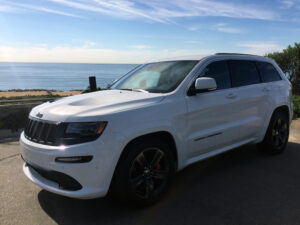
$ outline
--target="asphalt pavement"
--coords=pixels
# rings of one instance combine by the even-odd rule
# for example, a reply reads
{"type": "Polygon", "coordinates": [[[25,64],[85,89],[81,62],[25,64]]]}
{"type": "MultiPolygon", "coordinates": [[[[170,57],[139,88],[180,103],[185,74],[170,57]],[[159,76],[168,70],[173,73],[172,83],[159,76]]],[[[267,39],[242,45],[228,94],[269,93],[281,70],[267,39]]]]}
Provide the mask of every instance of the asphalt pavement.
{"type": "Polygon", "coordinates": [[[37,224],[41,225],[54,224],[101,224],[110,225],[117,224],[128,225],[135,224],[140,225],[145,224],[166,225],[171,224],[236,225],[248,224],[253,225],[259,224],[264,225],[279,225],[300,224],[300,119],[292,123],[290,139],[286,151],[279,155],[268,156],[259,152],[255,146],[248,146],[236,149],[218,156],[192,165],[177,174],[167,195],[156,205],[146,208],[133,208],[126,205],[122,205],[108,198],[89,200],[78,200],[60,196],[41,189],[30,181],[23,175],[22,168],[23,163],[19,153],[19,142],[8,142],[0,144],[0,224],[28,224],[32,225],[37,224]]]}

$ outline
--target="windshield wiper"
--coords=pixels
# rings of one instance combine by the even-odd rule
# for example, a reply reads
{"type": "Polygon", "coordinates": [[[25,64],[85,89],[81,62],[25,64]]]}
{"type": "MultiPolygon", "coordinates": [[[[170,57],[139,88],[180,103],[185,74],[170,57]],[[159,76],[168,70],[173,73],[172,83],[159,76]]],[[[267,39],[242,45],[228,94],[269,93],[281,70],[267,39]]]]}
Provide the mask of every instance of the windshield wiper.
{"type": "Polygon", "coordinates": [[[131,91],[142,92],[147,93],[149,92],[143,89],[127,88],[122,88],[118,90],[124,90],[131,91]]]}

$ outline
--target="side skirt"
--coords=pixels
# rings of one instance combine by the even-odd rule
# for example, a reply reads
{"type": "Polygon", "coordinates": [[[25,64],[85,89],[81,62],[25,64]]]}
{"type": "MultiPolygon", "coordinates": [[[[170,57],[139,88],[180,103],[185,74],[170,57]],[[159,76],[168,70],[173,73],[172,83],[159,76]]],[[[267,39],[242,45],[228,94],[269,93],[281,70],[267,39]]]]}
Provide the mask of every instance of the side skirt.
{"type": "Polygon", "coordinates": [[[234,144],[229,146],[224,147],[219,149],[208,152],[194,157],[187,160],[185,165],[183,168],[189,165],[200,161],[217,155],[227,151],[229,151],[244,145],[255,142],[256,140],[256,138],[251,138],[234,144]]]}

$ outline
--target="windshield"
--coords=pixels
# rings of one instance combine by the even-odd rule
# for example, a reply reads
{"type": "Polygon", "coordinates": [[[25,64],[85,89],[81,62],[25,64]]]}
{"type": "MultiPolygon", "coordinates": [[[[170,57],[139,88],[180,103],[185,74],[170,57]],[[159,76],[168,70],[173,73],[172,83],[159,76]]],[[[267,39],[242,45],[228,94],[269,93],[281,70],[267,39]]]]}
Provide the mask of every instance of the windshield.
{"type": "Polygon", "coordinates": [[[172,61],[152,63],[144,65],[118,80],[118,81],[111,86],[112,89],[120,89],[131,90],[144,91],[156,93],[165,93],[173,91],[183,80],[186,76],[199,61],[192,60],[190,61],[172,61]]]}

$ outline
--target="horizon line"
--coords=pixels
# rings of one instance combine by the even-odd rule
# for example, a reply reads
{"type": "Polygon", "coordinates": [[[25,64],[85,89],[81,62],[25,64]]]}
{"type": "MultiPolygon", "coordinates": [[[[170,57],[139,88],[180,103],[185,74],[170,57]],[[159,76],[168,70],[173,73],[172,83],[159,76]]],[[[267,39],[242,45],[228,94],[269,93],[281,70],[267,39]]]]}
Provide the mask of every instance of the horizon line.
{"type": "Polygon", "coordinates": [[[144,64],[142,63],[128,63],[130,62],[126,63],[122,62],[118,63],[114,62],[110,63],[111,62],[48,62],[44,61],[46,62],[30,61],[0,61],[0,63],[48,63],[59,64],[57,63],[66,64],[121,64],[128,65],[132,64],[130,65],[137,64],[144,64]]]}

